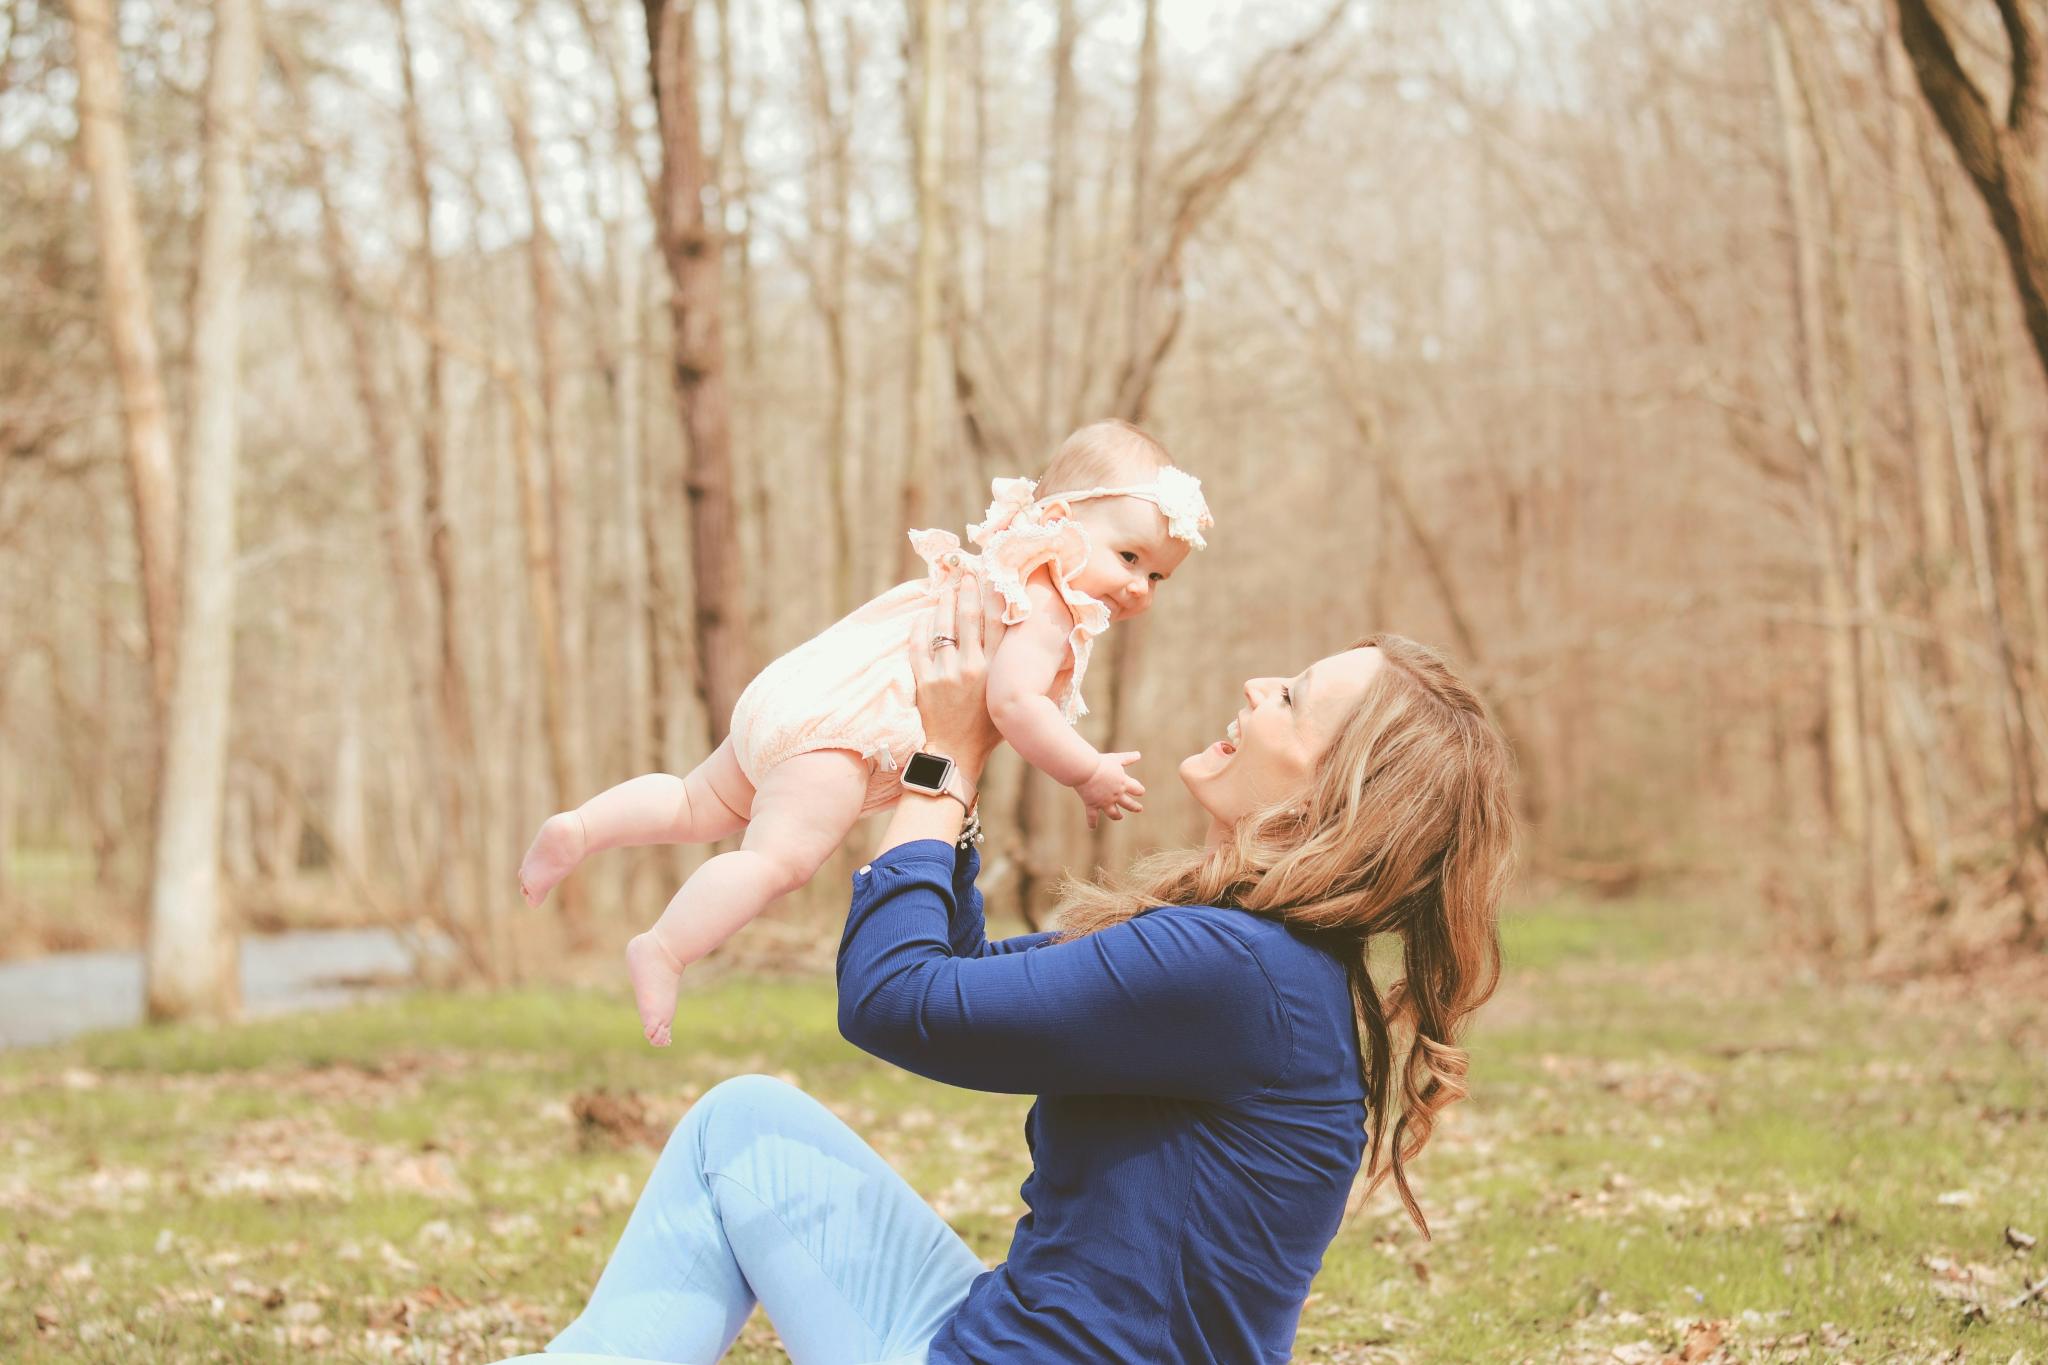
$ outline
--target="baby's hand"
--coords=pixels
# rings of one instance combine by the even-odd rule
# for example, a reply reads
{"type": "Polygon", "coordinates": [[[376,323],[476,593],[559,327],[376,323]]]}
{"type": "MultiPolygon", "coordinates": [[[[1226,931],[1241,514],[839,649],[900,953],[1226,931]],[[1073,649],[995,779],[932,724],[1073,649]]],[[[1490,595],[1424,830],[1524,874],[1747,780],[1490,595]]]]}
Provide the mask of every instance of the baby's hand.
{"type": "Polygon", "coordinates": [[[1146,788],[1125,770],[1141,756],[1137,751],[1103,755],[1092,773],[1074,788],[1088,809],[1088,825],[1092,831],[1105,813],[1112,820],[1122,820],[1125,811],[1141,812],[1143,808],[1138,800],[1146,788]]]}

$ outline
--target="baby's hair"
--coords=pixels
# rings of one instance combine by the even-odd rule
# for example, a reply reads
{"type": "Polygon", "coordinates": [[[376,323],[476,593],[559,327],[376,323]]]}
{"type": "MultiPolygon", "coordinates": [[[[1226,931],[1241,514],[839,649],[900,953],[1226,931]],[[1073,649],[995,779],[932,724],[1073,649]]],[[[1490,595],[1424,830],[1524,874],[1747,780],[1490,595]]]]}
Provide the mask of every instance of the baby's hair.
{"type": "Polygon", "coordinates": [[[1035,494],[1041,498],[1060,493],[1145,480],[1173,462],[1170,455],[1157,439],[1132,423],[1111,419],[1088,424],[1071,433],[1061,444],[1038,481],[1035,494]]]}

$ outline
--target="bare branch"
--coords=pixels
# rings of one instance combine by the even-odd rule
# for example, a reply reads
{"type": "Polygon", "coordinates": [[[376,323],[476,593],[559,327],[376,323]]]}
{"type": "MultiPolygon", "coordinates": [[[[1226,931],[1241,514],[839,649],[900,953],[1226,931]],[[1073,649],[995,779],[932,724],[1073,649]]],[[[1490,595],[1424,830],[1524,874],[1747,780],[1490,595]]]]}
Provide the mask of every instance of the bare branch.
{"type": "Polygon", "coordinates": [[[1986,98],[1962,66],[1947,31],[1926,0],[1895,0],[1901,27],[1901,35],[1925,95],[1950,138],[1968,173],[1981,185],[1997,181],[1997,127],[1986,98]]]}
{"type": "Polygon", "coordinates": [[[2037,20],[2027,0],[1996,0],[2009,43],[2012,86],[2009,100],[2007,124],[2016,131],[2030,126],[2041,113],[2040,89],[2041,38],[2037,20]]]}

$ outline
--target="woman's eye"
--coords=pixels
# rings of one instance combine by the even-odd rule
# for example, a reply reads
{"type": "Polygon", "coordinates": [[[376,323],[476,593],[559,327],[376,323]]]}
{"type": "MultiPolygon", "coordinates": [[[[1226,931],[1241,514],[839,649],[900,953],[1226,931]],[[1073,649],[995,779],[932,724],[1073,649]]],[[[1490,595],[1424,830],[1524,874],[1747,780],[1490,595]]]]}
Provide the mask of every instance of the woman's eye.
{"type": "Polygon", "coordinates": [[[1282,686],[1281,693],[1283,704],[1291,706],[1291,690],[1285,685],[1282,686]]]}
{"type": "Polygon", "coordinates": [[[1134,552],[1124,551],[1120,554],[1124,562],[1132,564],[1136,562],[1137,557],[1134,552]]]}

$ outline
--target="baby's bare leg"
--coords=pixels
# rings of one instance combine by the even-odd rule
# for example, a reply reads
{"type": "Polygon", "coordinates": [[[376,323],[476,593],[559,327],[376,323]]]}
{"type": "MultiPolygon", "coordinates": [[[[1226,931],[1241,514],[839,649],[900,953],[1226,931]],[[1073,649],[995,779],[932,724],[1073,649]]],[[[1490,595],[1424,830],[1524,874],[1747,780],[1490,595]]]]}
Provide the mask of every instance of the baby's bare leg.
{"type": "Polygon", "coordinates": [[[522,862],[519,875],[522,891],[529,904],[537,905],[585,856],[607,848],[664,843],[710,843],[735,833],[745,825],[754,791],[740,768],[729,739],[684,778],[662,773],[643,775],[605,790],[573,811],[559,813],[545,821],[522,862]]]}
{"type": "Polygon", "coordinates": [[[744,926],[772,901],[806,884],[844,839],[860,815],[868,783],[868,767],[857,753],[830,749],[792,757],[769,772],[755,796],[742,848],[713,858],[700,866],[673,898],[651,930],[632,939],[626,954],[645,1036],[656,1046],[667,1046],[681,971],[744,926]]]}

